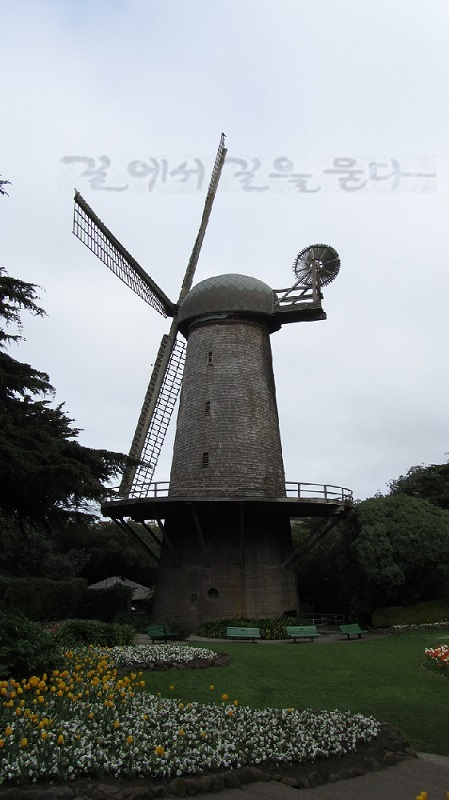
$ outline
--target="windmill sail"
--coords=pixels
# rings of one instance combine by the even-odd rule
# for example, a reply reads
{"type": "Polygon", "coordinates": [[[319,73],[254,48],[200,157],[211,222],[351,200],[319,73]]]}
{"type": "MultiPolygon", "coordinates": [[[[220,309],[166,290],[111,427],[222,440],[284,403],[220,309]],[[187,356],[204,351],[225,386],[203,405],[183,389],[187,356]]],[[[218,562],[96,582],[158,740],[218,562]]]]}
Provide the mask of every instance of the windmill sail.
{"type": "Polygon", "coordinates": [[[182,301],[192,286],[193,279],[211,212],[227,151],[225,147],[225,135],[222,133],[205,201],[201,223],[198,233],[187,267],[184,277],[178,302],[178,304],[182,301]]]}
{"type": "MultiPolygon", "coordinates": [[[[142,408],[129,454],[133,462],[142,461],[141,466],[128,466],[124,471],[119,491],[121,495],[136,497],[145,496],[147,488],[152,479],[168,426],[181,385],[185,354],[185,343],[177,338],[177,321],[173,320],[169,333],[163,337],[142,408]]],[[[200,226],[184,277],[178,301],[178,306],[191,288],[201,249],[227,151],[224,144],[224,135],[222,133],[206,197],[200,226]]]]}
{"type": "Polygon", "coordinates": [[[174,315],[174,305],[160,288],[114,236],[90,207],[79,192],[75,192],[75,204],[74,209],[73,232],[81,242],[87,246],[103,263],[139,296],[165,317],[174,315]]]}
{"type": "Polygon", "coordinates": [[[146,496],[148,487],[151,482],[180,389],[185,358],[186,344],[182,339],[178,339],[174,342],[174,346],[170,348],[169,336],[165,335],[162,340],[155,366],[145,398],[142,410],[141,418],[147,415],[147,410],[153,396],[157,398],[147,432],[137,428],[131,448],[131,453],[141,451],[140,465],[136,467],[131,467],[124,473],[120,492],[128,495],[130,491],[132,497],[146,496]],[[165,359],[167,352],[169,356],[166,371],[162,374],[160,367],[160,362],[165,359]],[[160,381],[160,386],[155,385],[160,381]]]}

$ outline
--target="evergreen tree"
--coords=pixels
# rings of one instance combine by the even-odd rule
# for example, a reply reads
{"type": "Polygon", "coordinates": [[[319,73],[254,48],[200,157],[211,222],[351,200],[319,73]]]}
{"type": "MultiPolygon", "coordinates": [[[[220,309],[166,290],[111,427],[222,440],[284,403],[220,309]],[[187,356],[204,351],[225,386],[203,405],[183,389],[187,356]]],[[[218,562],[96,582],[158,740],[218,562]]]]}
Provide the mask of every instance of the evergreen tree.
{"type": "Polygon", "coordinates": [[[48,375],[12,358],[5,350],[11,342],[18,342],[21,337],[21,312],[26,311],[41,317],[45,312],[37,304],[36,286],[8,276],[4,269],[0,267],[0,513],[4,518],[15,520],[24,534],[27,526],[47,530],[89,510],[91,502],[100,502],[105,492],[104,485],[123,470],[127,458],[121,454],[84,447],[77,440],[79,431],[72,426],[73,420],[66,415],[62,404],[54,406],[54,390],[49,381],[48,375]],[[11,332],[11,326],[15,326],[15,332],[11,332]]]}
{"type": "Polygon", "coordinates": [[[434,464],[430,465],[414,466],[409,469],[406,474],[394,480],[390,481],[389,486],[391,495],[402,494],[427,500],[441,508],[449,510],[449,463],[444,464],[434,464]]]}

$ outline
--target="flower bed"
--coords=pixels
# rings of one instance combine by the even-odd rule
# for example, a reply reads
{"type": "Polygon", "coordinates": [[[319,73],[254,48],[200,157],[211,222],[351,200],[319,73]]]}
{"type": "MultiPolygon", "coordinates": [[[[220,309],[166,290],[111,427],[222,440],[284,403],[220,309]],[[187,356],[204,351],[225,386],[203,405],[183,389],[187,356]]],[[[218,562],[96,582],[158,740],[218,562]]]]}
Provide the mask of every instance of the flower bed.
{"type": "MultiPolygon", "coordinates": [[[[19,682],[12,680],[0,682],[0,773],[5,781],[13,782],[107,776],[132,778],[146,776],[166,778],[250,764],[303,762],[348,753],[377,736],[379,725],[373,718],[337,711],[313,712],[309,710],[279,709],[253,710],[223,696],[220,704],[202,705],[157,697],[145,692],[141,673],[133,672],[120,679],[117,667],[132,660],[128,648],[113,649],[85,648],[67,652],[65,669],[19,682]]],[[[157,645],[145,648],[164,653],[168,659],[196,659],[200,651],[196,648],[173,645],[157,645]]],[[[207,649],[207,658],[213,658],[215,654],[207,649]]]]}
{"type": "Polygon", "coordinates": [[[108,648],[108,655],[113,665],[117,667],[133,666],[137,663],[143,670],[155,665],[164,664],[165,666],[197,663],[200,661],[204,662],[204,666],[211,666],[218,656],[216,652],[203,648],[196,648],[185,645],[169,644],[155,644],[151,645],[139,645],[108,648]]]}
{"type": "Polygon", "coordinates": [[[432,671],[445,676],[449,677],[449,645],[443,644],[433,648],[429,648],[425,650],[425,666],[432,671]]]}

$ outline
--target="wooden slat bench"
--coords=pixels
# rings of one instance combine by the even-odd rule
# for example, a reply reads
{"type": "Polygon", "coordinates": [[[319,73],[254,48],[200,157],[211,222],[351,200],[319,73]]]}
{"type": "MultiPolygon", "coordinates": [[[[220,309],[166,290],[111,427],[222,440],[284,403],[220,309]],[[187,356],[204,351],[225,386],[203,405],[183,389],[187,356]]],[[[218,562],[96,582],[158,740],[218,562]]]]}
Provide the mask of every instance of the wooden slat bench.
{"type": "Polygon", "coordinates": [[[233,639],[251,639],[253,642],[257,639],[261,639],[260,629],[256,627],[227,627],[227,637],[233,639]]]}
{"type": "Polygon", "coordinates": [[[361,638],[362,634],[368,632],[363,630],[362,630],[358,624],[346,624],[344,625],[340,625],[339,627],[342,634],[346,635],[347,639],[349,639],[352,637],[356,637],[361,638]]]}
{"type": "Polygon", "coordinates": [[[170,640],[174,640],[177,638],[178,634],[169,630],[163,625],[154,625],[147,628],[147,636],[152,639],[153,644],[155,640],[160,640],[165,641],[170,640]]]}
{"type": "Polygon", "coordinates": [[[315,641],[316,638],[320,636],[315,625],[310,625],[306,626],[290,626],[286,627],[286,630],[288,638],[293,638],[294,643],[299,639],[310,639],[311,642],[315,641]]]}

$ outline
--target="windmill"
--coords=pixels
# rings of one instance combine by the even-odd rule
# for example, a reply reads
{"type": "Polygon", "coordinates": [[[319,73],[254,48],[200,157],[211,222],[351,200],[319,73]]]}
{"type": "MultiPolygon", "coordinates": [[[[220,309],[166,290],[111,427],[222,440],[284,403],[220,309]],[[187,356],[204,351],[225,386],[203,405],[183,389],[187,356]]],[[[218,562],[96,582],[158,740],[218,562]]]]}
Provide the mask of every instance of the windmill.
{"type": "Polygon", "coordinates": [[[352,504],[350,491],[336,487],[285,483],[270,342],[268,337],[286,323],[325,319],[321,289],[337,276],[341,264],[337,252],[329,245],[317,244],[300,251],[293,264],[296,281],[286,289],[274,290],[258,279],[234,273],[213,277],[191,286],[227,151],[222,134],[207,194],[200,228],[185,273],[177,303],[171,301],[99,219],[77,191],[75,198],[74,234],[116,274],[158,312],[173,319],[168,332],[162,339],[129,454],[134,464],[125,470],[117,497],[103,504],[102,512],[127,529],[129,517],[149,529],[148,521],[158,522],[162,545],[154,612],[157,617],[180,615],[196,623],[201,619],[231,616],[274,616],[297,609],[296,585],[290,519],[299,516],[323,516],[328,527],[352,504]],[[168,492],[151,480],[180,388],[181,394],[168,492]]]}

